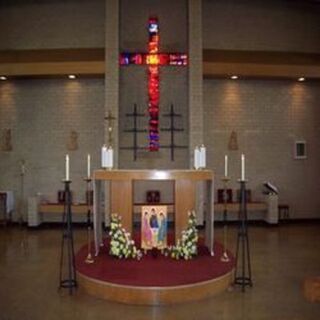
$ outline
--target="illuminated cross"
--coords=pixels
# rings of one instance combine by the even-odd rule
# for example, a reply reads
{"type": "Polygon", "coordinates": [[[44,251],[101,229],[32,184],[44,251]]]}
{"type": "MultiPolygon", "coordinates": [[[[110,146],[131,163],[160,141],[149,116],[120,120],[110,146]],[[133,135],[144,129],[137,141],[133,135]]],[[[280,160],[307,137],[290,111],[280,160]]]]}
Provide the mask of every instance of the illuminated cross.
{"type": "Polygon", "coordinates": [[[187,66],[187,54],[175,53],[159,53],[159,44],[160,40],[158,19],[154,17],[150,17],[148,23],[149,40],[148,45],[148,53],[124,53],[120,54],[120,65],[128,65],[132,64],[139,65],[148,65],[148,101],[149,123],[149,151],[159,151],[159,103],[160,99],[159,88],[159,66],[167,65],[176,66],[187,66]]]}

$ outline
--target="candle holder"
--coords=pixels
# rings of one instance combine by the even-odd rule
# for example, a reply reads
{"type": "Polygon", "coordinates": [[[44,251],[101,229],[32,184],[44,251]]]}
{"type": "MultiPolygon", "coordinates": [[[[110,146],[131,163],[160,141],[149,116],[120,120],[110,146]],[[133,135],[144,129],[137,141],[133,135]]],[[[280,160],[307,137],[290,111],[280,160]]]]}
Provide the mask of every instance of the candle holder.
{"type": "Polygon", "coordinates": [[[20,227],[22,227],[24,223],[24,182],[25,174],[24,170],[21,170],[20,177],[20,196],[21,194],[19,209],[19,223],[20,227]]]}
{"type": "Polygon", "coordinates": [[[86,198],[87,206],[87,236],[88,252],[87,256],[85,260],[85,263],[90,264],[94,263],[94,259],[92,258],[91,247],[91,208],[92,202],[91,189],[92,191],[91,184],[92,180],[91,177],[87,177],[83,179],[86,183],[86,188],[87,200],[86,198]]]}
{"type": "Polygon", "coordinates": [[[246,184],[247,180],[241,179],[238,181],[240,184],[240,197],[239,220],[238,235],[237,239],[236,258],[235,275],[234,280],[234,284],[237,285],[237,284],[241,285],[242,291],[243,292],[245,291],[245,287],[248,286],[252,287],[251,266],[249,244],[248,232],[247,217],[247,209],[246,188],[246,184]],[[239,253],[241,249],[241,261],[240,259],[241,267],[241,274],[238,275],[238,265],[239,253]]]}
{"type": "Polygon", "coordinates": [[[77,284],[75,266],[75,260],[73,238],[72,222],[71,201],[71,193],[70,188],[71,180],[63,180],[64,185],[65,189],[65,203],[64,210],[62,218],[63,228],[63,233],[61,246],[60,267],[60,278],[59,291],[61,288],[65,288],[69,289],[69,294],[72,295],[74,288],[77,288],[77,284]],[[66,247],[67,258],[66,265],[64,259],[64,247],[66,247]],[[63,272],[66,267],[67,269],[67,274],[65,278],[63,278],[63,272]]]}
{"type": "Polygon", "coordinates": [[[21,196],[19,204],[19,216],[18,220],[20,231],[21,229],[21,238],[20,245],[23,250],[26,251],[28,250],[28,242],[26,232],[27,232],[25,228],[24,227],[24,220],[25,200],[25,174],[24,161],[22,164],[20,175],[20,192],[21,196]]]}
{"type": "Polygon", "coordinates": [[[223,253],[220,259],[220,261],[224,262],[228,262],[231,260],[230,259],[227,252],[227,196],[228,198],[227,191],[227,185],[230,180],[230,178],[226,176],[221,179],[223,182],[224,187],[223,196],[223,249],[224,247],[223,253]]]}

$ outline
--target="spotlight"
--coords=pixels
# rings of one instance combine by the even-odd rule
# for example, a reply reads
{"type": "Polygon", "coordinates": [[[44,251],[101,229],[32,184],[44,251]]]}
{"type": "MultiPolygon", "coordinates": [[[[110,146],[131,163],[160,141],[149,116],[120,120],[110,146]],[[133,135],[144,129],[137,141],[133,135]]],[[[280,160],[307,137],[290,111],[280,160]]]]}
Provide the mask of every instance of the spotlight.
{"type": "Polygon", "coordinates": [[[298,81],[301,82],[305,81],[305,78],[304,77],[300,77],[299,76],[298,81]]]}
{"type": "Polygon", "coordinates": [[[6,76],[0,76],[0,80],[4,81],[8,79],[7,78],[6,76]]]}
{"type": "Polygon", "coordinates": [[[71,79],[76,79],[76,76],[74,75],[68,75],[68,78],[71,79]]]}
{"type": "Polygon", "coordinates": [[[237,75],[233,75],[230,77],[233,81],[234,80],[238,79],[238,76],[237,75]]]}

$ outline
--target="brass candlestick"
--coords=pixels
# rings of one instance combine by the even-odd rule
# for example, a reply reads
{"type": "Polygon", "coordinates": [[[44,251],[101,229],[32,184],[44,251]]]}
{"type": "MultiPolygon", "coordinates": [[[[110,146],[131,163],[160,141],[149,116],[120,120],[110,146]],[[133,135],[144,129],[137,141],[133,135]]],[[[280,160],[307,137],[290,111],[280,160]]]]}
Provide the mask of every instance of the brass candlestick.
{"type": "Polygon", "coordinates": [[[220,261],[224,262],[228,262],[231,260],[230,259],[227,252],[227,208],[228,204],[227,197],[227,185],[230,180],[230,178],[226,176],[222,178],[222,179],[224,187],[223,192],[223,220],[224,224],[223,229],[223,253],[220,259],[220,261]]]}
{"type": "Polygon", "coordinates": [[[92,180],[91,177],[88,177],[84,179],[86,181],[87,187],[86,189],[87,193],[87,228],[88,252],[87,256],[85,260],[85,263],[90,264],[94,263],[94,259],[92,258],[91,249],[91,207],[92,203],[91,194],[91,184],[92,180]]]}

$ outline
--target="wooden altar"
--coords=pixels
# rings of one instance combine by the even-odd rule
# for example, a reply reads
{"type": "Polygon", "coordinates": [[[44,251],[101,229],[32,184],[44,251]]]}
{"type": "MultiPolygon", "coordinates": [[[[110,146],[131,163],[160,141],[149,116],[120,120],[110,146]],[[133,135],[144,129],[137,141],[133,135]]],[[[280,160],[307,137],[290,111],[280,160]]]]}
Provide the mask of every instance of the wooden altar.
{"type": "Polygon", "coordinates": [[[147,180],[172,181],[174,185],[174,211],[175,233],[175,239],[180,238],[181,232],[187,227],[188,217],[188,211],[196,210],[196,191],[198,182],[205,182],[206,186],[206,197],[204,198],[206,203],[205,218],[205,243],[213,256],[214,210],[213,204],[214,202],[214,191],[213,172],[210,170],[98,170],[93,172],[94,206],[94,230],[95,252],[98,256],[100,244],[102,244],[102,218],[103,214],[102,199],[102,193],[110,192],[109,203],[104,205],[109,205],[109,212],[114,213],[118,213],[122,218],[122,225],[128,231],[132,233],[134,197],[134,182],[147,180]],[[109,182],[109,188],[102,183],[109,182]]]}

